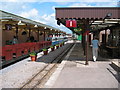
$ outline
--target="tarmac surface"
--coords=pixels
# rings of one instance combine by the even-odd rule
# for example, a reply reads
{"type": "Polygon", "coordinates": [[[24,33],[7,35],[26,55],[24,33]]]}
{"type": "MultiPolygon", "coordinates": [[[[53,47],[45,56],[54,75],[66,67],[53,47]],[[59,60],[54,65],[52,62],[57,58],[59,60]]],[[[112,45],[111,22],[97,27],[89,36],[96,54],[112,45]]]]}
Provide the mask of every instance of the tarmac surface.
{"type": "Polygon", "coordinates": [[[118,86],[119,84],[118,79],[120,79],[117,72],[111,67],[111,60],[109,59],[102,58],[99,56],[97,61],[95,62],[92,61],[91,49],[89,47],[89,56],[88,54],[89,60],[89,65],[85,65],[85,55],[84,57],[82,47],[80,43],[77,43],[71,50],[65,58],[61,64],[62,65],[59,65],[57,69],[53,74],[46,84],[45,83],[45,88],[109,88],[107,89],[116,88],[120,87],[118,86]]]}

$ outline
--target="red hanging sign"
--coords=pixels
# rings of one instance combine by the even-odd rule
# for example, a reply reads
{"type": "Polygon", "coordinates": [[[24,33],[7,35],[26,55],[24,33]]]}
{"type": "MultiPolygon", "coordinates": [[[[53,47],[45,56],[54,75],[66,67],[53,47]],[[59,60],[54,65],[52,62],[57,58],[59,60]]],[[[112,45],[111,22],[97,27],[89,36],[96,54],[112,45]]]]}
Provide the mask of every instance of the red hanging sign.
{"type": "Polygon", "coordinates": [[[77,23],[76,20],[66,20],[66,27],[77,27],[77,23]]]}

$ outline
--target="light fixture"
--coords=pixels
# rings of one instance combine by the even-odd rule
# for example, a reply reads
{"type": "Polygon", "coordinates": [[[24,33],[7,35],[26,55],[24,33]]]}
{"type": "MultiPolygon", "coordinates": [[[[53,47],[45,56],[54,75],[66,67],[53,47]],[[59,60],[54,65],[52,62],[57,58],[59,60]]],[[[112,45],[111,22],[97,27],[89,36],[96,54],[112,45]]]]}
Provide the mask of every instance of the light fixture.
{"type": "Polygon", "coordinates": [[[112,13],[107,13],[104,19],[110,19],[110,18],[112,15],[112,13]]]}
{"type": "Polygon", "coordinates": [[[59,23],[61,22],[57,20],[57,24],[60,26],[61,23],[59,23]]]}
{"type": "Polygon", "coordinates": [[[94,23],[103,23],[103,21],[94,21],[94,23]]]}
{"type": "Polygon", "coordinates": [[[112,16],[112,13],[108,13],[107,15],[108,17],[112,16]]]}
{"type": "Polygon", "coordinates": [[[8,21],[10,20],[0,20],[1,22],[8,21]]]}
{"type": "Polygon", "coordinates": [[[33,26],[36,27],[38,27],[38,25],[33,26]]]}
{"type": "Polygon", "coordinates": [[[43,28],[46,29],[46,27],[43,28]]]}
{"type": "Polygon", "coordinates": [[[52,30],[51,28],[50,30],[52,30]]]}
{"type": "Polygon", "coordinates": [[[18,23],[18,25],[25,25],[25,23],[22,23],[21,19],[18,23]]]}
{"type": "Polygon", "coordinates": [[[21,19],[18,23],[19,24],[23,23],[22,22],[21,19]]]}
{"type": "Polygon", "coordinates": [[[104,23],[117,23],[119,22],[115,22],[107,21],[104,23]]]}

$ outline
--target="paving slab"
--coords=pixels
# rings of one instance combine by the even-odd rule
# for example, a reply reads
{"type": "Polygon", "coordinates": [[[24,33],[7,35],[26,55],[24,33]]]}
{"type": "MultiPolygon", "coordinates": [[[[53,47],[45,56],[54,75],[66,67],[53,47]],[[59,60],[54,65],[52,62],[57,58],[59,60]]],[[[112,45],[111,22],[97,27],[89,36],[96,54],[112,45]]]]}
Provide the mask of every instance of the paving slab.
{"type": "Polygon", "coordinates": [[[80,44],[81,43],[77,44],[76,44],[71,52],[66,56],[70,56],[68,58],[64,60],[58,68],[53,74],[46,84],[45,83],[45,88],[117,88],[119,87],[119,83],[118,81],[119,77],[117,72],[111,67],[111,61],[103,58],[98,58],[98,61],[94,62],[91,60],[89,61],[89,65],[85,65],[85,57],[84,57],[82,48],[80,44]],[[78,54],[80,55],[76,55],[76,51],[78,54]]]}

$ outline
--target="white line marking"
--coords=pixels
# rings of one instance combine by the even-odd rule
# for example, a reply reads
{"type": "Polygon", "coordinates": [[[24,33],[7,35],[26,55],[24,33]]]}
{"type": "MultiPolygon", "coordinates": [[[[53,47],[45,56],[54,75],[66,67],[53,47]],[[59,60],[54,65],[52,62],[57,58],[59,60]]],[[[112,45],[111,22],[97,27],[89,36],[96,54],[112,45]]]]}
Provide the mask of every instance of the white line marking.
{"type": "Polygon", "coordinates": [[[70,26],[72,26],[72,21],[70,21],[70,26]]]}

